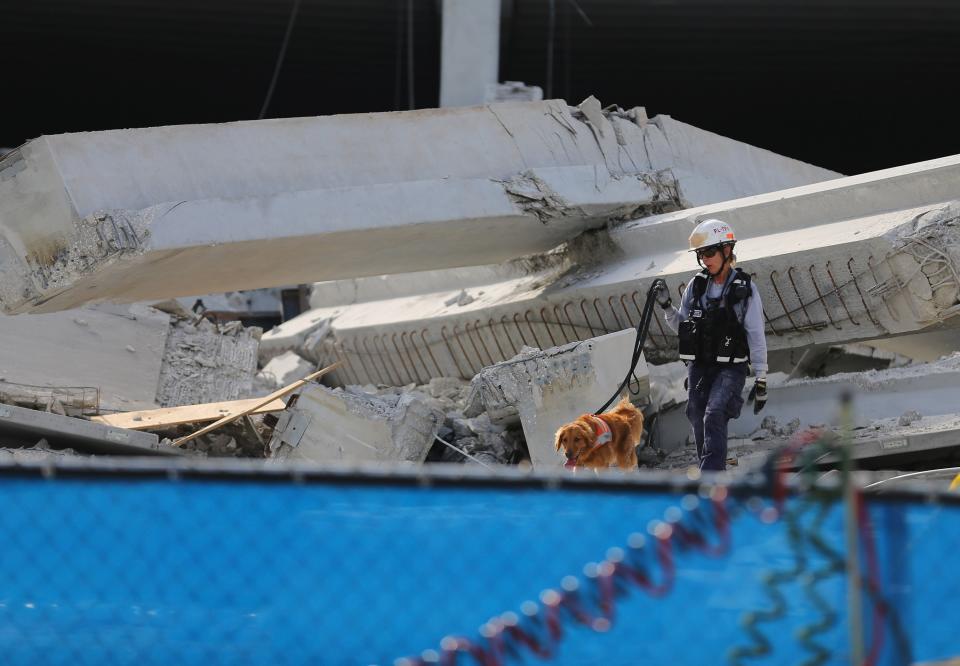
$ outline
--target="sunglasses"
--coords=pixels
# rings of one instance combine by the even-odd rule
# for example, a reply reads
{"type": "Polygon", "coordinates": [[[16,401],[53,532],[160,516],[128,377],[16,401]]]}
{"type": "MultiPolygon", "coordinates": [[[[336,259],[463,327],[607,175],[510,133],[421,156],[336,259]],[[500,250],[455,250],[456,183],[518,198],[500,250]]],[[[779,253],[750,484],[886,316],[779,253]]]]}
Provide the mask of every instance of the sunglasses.
{"type": "Polygon", "coordinates": [[[720,248],[716,246],[702,249],[696,251],[697,258],[711,258],[715,256],[719,251],[720,253],[720,248]]]}

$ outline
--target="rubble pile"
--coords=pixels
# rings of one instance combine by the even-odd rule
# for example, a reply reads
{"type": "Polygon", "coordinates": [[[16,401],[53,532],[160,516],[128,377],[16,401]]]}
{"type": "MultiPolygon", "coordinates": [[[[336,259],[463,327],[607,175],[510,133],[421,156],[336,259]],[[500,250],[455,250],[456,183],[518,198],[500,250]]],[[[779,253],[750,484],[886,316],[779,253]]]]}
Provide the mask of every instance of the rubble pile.
{"type": "Polygon", "coordinates": [[[269,445],[272,458],[286,460],[303,460],[315,462],[346,461],[385,461],[420,463],[424,461],[444,419],[443,413],[430,407],[422,400],[408,393],[388,393],[377,395],[357,390],[332,389],[318,384],[307,384],[279,418],[269,445]]]}
{"type": "Polygon", "coordinates": [[[398,400],[404,395],[416,398],[432,409],[444,415],[443,421],[436,434],[440,441],[433,442],[424,461],[432,462],[516,464],[529,458],[522,432],[519,428],[493,423],[487,414],[477,412],[471,417],[464,416],[466,402],[471,390],[470,383],[457,378],[443,377],[432,379],[428,384],[419,386],[412,384],[402,387],[382,387],[349,385],[344,390],[359,395],[374,395],[391,401],[398,400]]]}
{"type": "Polygon", "coordinates": [[[643,466],[677,466],[689,459],[683,365],[676,364],[676,338],[655,316],[626,390],[622,385],[649,286],[660,278],[679,296],[695,271],[685,245],[690,226],[705,216],[720,217],[738,230],[737,263],[753,275],[765,308],[770,356],[770,401],[763,415],[744,414],[732,424],[731,456],[745,461],[811,428],[832,437],[841,426],[833,412],[840,391],[857,394],[851,435],[861,460],[903,459],[958,447],[959,361],[932,352],[960,348],[960,199],[960,155],[848,177],[697,129],[666,116],[648,117],[644,108],[624,110],[589,97],[576,107],[559,100],[502,103],[471,107],[42,136],[0,158],[0,322],[0,407],[45,412],[42,427],[64,437],[109,451],[327,461],[455,462],[560,466],[552,437],[558,427],[624,391],[648,416],[640,456],[643,466]],[[299,303],[306,283],[314,281],[308,310],[265,333],[223,318],[287,311],[286,285],[295,285],[299,303]],[[177,447],[159,444],[203,429],[210,431],[177,447]],[[297,382],[324,367],[323,384],[297,382]],[[269,299],[236,291],[273,287],[269,299]],[[124,425],[96,421],[106,415],[128,417],[124,425]],[[150,426],[132,421],[150,411],[150,426]]]}
{"type": "MultiPolygon", "coordinates": [[[[224,426],[212,432],[186,442],[178,448],[183,451],[203,457],[266,458],[268,454],[267,445],[274,426],[266,416],[253,416],[248,420],[242,419],[224,426]]],[[[197,427],[185,425],[172,429],[161,431],[160,434],[172,440],[188,435],[195,431],[197,427]]]]}

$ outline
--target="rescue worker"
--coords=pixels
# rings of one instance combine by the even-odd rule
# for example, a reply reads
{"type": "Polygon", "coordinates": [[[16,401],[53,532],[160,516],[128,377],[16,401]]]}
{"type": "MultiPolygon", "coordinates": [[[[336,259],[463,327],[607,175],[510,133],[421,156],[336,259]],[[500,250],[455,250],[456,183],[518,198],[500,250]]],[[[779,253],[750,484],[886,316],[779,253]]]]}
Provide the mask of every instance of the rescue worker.
{"type": "Polygon", "coordinates": [[[756,378],[750,396],[756,414],[764,407],[766,400],[767,353],[762,305],[758,291],[749,274],[736,267],[735,243],[737,239],[732,227],[718,219],[706,219],[698,224],[689,237],[689,251],[694,252],[701,269],[686,286],[679,309],[675,308],[666,287],[656,293],[657,302],[664,311],[664,320],[679,336],[680,358],[688,364],[686,414],[692,426],[701,469],[718,471],[726,468],[728,420],[739,416],[743,403],[742,393],[750,364],[756,378]]]}

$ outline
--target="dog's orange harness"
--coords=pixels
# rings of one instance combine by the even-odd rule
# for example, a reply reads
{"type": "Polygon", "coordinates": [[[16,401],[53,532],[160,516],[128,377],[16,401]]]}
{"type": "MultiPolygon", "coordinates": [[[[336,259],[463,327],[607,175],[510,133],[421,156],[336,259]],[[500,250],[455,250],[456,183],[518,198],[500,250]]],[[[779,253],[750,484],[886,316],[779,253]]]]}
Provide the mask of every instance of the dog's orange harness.
{"type": "MultiPolygon", "coordinates": [[[[597,436],[595,443],[585,454],[591,453],[612,440],[612,432],[608,424],[603,420],[593,415],[588,415],[597,436]]],[[[568,460],[563,467],[572,468],[576,468],[578,460],[584,453],[574,459],[568,460]]]]}
{"type": "Polygon", "coordinates": [[[602,419],[591,414],[589,417],[594,426],[595,433],[597,437],[596,441],[591,450],[592,451],[609,442],[612,441],[612,432],[608,424],[602,419]]]}

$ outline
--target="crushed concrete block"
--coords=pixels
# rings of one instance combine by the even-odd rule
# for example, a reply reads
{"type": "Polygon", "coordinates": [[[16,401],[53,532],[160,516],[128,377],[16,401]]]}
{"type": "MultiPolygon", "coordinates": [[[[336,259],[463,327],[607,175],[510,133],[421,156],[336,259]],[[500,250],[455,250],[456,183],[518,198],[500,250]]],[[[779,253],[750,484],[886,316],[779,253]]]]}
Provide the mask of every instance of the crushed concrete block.
{"type": "MultiPolygon", "coordinates": [[[[542,351],[531,350],[517,358],[483,369],[474,379],[465,414],[469,416],[485,411],[491,422],[509,422],[513,413],[517,414],[522,425],[531,462],[536,467],[562,467],[565,459],[554,449],[554,436],[557,429],[584,413],[591,413],[608,400],[627,374],[635,340],[635,331],[627,330],[542,351]]],[[[633,387],[642,402],[647,402],[649,394],[649,377],[645,360],[642,356],[633,370],[641,384],[633,387]]]]}
{"type": "Polygon", "coordinates": [[[271,457],[275,459],[307,460],[317,462],[342,461],[403,461],[419,463],[424,461],[444,420],[443,414],[430,408],[412,395],[402,394],[392,399],[388,396],[362,395],[309,383],[303,390],[293,407],[289,407],[280,417],[270,443],[271,457]]]}
{"type": "Polygon", "coordinates": [[[314,364],[304,359],[291,350],[271,359],[257,375],[257,379],[276,389],[286,386],[307,376],[316,369],[314,364]]]}
{"type": "Polygon", "coordinates": [[[238,321],[219,325],[204,319],[185,320],[176,319],[171,322],[157,388],[156,403],[163,407],[226,401],[249,397],[257,364],[257,350],[262,329],[255,327],[243,327],[238,321]]]}

